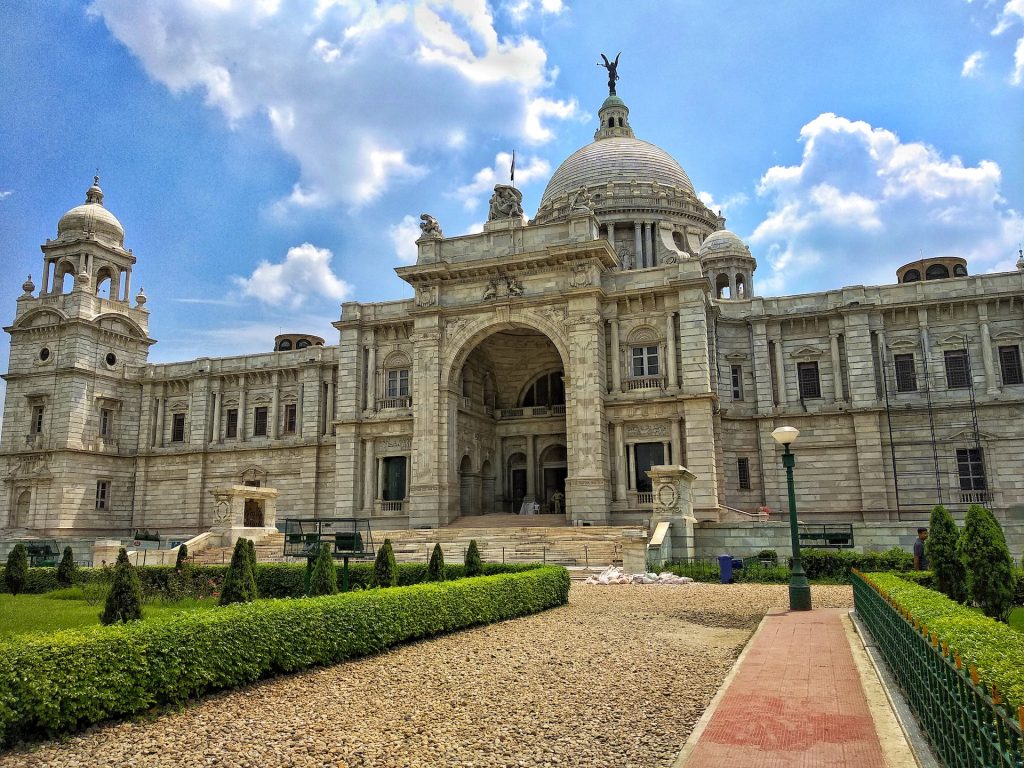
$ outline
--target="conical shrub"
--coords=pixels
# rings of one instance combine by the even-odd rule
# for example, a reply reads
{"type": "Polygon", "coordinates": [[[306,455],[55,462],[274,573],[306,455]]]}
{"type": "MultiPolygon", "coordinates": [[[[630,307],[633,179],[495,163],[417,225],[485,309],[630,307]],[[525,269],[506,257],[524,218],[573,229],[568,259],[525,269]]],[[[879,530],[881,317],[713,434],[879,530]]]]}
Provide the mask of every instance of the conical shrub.
{"type": "Polygon", "coordinates": [[[116,623],[138,620],[142,619],[142,591],[140,582],[137,572],[130,562],[125,548],[121,548],[115,565],[112,584],[107,596],[104,609],[100,616],[101,624],[108,625],[116,623]]]}
{"type": "Polygon", "coordinates": [[[325,542],[320,545],[317,556],[313,564],[309,582],[308,595],[313,596],[329,595],[336,594],[338,590],[337,583],[337,571],[332,557],[330,544],[325,542]]]}
{"type": "Polygon", "coordinates": [[[248,550],[247,539],[241,538],[236,541],[231,560],[225,577],[219,602],[222,606],[238,602],[247,602],[255,598],[255,581],[248,550]]]}
{"type": "Polygon", "coordinates": [[[27,549],[23,543],[17,543],[8,554],[5,571],[5,582],[8,590],[12,595],[16,595],[24,591],[28,575],[28,564],[27,549]]]}
{"type": "Polygon", "coordinates": [[[377,587],[388,587],[397,586],[398,582],[397,565],[390,539],[385,539],[377,554],[374,564],[372,586],[377,587]]]}
{"type": "Polygon", "coordinates": [[[1001,528],[990,510],[979,505],[971,505],[968,510],[963,531],[958,543],[958,551],[966,570],[967,589],[972,600],[988,616],[1004,622],[1008,620],[1014,594],[1015,578],[1013,563],[1001,528]]]}
{"type": "Polygon", "coordinates": [[[466,552],[464,566],[465,564],[465,577],[473,577],[481,575],[483,571],[483,567],[477,543],[475,539],[470,541],[466,552]]]}
{"type": "Polygon", "coordinates": [[[956,547],[960,537],[960,531],[948,510],[941,504],[933,509],[929,522],[929,531],[925,546],[928,564],[935,577],[936,587],[952,600],[963,603],[968,599],[965,568],[956,547]]]}
{"type": "Polygon", "coordinates": [[[249,588],[250,600],[258,599],[258,589],[256,581],[257,559],[254,541],[250,539],[246,539],[246,553],[248,564],[248,570],[250,582],[248,585],[249,588]]]}
{"type": "Polygon", "coordinates": [[[58,584],[64,587],[69,587],[73,585],[76,568],[73,551],[70,546],[66,546],[63,551],[62,557],[57,569],[56,576],[58,584]]]}
{"type": "Polygon", "coordinates": [[[428,566],[426,580],[429,582],[439,582],[445,580],[445,566],[443,552],[439,543],[436,543],[432,551],[428,566]]]}
{"type": "Polygon", "coordinates": [[[187,563],[189,553],[188,552],[187,545],[183,543],[179,546],[175,564],[175,570],[180,571],[187,563]]]}

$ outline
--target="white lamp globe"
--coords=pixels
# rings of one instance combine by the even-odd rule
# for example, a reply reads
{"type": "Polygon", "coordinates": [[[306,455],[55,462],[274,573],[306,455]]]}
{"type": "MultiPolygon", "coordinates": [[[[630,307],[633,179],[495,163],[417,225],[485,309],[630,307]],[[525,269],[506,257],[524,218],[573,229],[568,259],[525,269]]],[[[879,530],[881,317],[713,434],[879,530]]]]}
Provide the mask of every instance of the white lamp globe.
{"type": "Polygon", "coordinates": [[[783,445],[790,445],[796,440],[799,435],[799,430],[790,426],[783,426],[775,429],[771,434],[774,440],[783,445]]]}

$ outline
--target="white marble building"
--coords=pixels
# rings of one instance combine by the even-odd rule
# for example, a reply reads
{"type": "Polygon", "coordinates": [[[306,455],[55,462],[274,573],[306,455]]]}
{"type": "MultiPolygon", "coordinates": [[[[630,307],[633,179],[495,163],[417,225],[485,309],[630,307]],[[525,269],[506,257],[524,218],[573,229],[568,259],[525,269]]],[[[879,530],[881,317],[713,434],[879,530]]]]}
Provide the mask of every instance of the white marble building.
{"type": "Polygon", "coordinates": [[[413,297],[399,302],[343,304],[333,344],[295,334],[280,338],[266,354],[149,364],[148,312],[141,291],[131,302],[132,253],[97,184],[58,222],[56,238],[43,244],[43,276],[38,287],[27,281],[10,325],[11,347],[0,457],[0,527],[52,535],[101,535],[145,528],[187,534],[211,527],[215,487],[247,483],[276,488],[279,517],[368,516],[381,528],[442,526],[459,516],[517,511],[531,502],[572,522],[630,524],[650,516],[649,466],[682,463],[695,474],[693,507],[705,522],[785,506],[784,476],[770,431],[784,423],[798,427],[799,501],[803,520],[892,520],[941,500],[957,508],[981,500],[1010,520],[1024,511],[1022,340],[1024,336],[1024,257],[1019,272],[970,276],[962,259],[941,259],[905,266],[894,285],[838,287],[828,292],[771,298],[755,295],[755,258],[717,215],[700,202],[684,169],[662,149],[634,137],[625,103],[612,95],[601,105],[596,139],[566,159],[550,180],[534,219],[526,221],[513,188],[497,187],[483,234],[446,238],[435,220],[425,215],[416,264],[398,269],[413,297]],[[109,281],[109,299],[97,296],[109,281]]]}

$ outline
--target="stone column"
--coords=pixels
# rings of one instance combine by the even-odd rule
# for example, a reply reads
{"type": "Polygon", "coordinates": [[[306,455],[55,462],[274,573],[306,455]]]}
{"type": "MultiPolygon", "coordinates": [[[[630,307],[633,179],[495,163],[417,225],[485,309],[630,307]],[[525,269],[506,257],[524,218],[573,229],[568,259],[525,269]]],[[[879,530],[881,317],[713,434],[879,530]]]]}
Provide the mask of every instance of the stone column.
{"type": "Polygon", "coordinates": [[[987,306],[979,303],[978,308],[980,336],[987,394],[992,395],[997,395],[999,391],[998,383],[996,378],[989,324],[987,314],[987,306]]]}
{"type": "Polygon", "coordinates": [[[606,225],[607,229],[607,239],[612,248],[617,253],[615,245],[615,226],[614,222],[610,222],[606,225]]]}
{"type": "Polygon", "coordinates": [[[376,382],[377,378],[376,367],[376,348],[375,341],[368,347],[367,366],[367,409],[375,412],[376,408],[377,391],[376,382]]]}
{"type": "Polygon", "coordinates": [[[212,433],[210,439],[211,443],[220,443],[220,424],[222,405],[222,393],[219,387],[212,392],[213,402],[214,409],[212,423],[212,433]]]}
{"type": "Polygon", "coordinates": [[[668,387],[673,388],[678,387],[678,376],[676,356],[676,341],[675,312],[668,312],[666,319],[667,353],[666,367],[668,375],[668,387]]]}
{"type": "Polygon", "coordinates": [[[166,399],[162,388],[161,395],[157,399],[157,410],[156,433],[154,443],[156,447],[164,447],[164,424],[166,399]]]}
{"type": "Polygon", "coordinates": [[[888,358],[888,352],[885,328],[880,326],[876,331],[878,359],[873,363],[878,366],[879,377],[882,381],[881,391],[878,395],[878,400],[884,403],[886,388],[890,385],[886,378],[886,362],[888,358]]]}
{"type": "Polygon", "coordinates": [[[654,257],[652,231],[653,225],[649,222],[644,225],[645,250],[646,254],[647,266],[655,266],[656,264],[654,257]]]}
{"type": "Polygon", "coordinates": [[[642,224],[639,222],[634,222],[635,255],[634,262],[637,269],[646,266],[643,255],[642,224]]]}
{"type": "Polygon", "coordinates": [[[610,343],[610,351],[612,358],[610,362],[612,385],[612,392],[616,393],[621,391],[621,355],[619,335],[619,322],[617,318],[611,318],[609,322],[611,334],[610,343]]]}
{"type": "Polygon", "coordinates": [[[774,346],[774,350],[776,374],[776,382],[779,407],[785,407],[787,402],[786,389],[786,380],[781,335],[772,339],[774,346]]]}
{"type": "Polygon", "coordinates": [[[535,484],[534,480],[535,466],[535,449],[534,434],[526,435],[526,490],[525,497],[528,501],[535,498],[535,484]]]}
{"type": "Polygon", "coordinates": [[[50,260],[44,258],[43,271],[40,289],[40,297],[50,292],[51,269],[52,265],[50,260]]]}
{"type": "Polygon", "coordinates": [[[239,401],[237,425],[237,439],[242,442],[246,441],[247,437],[247,432],[246,428],[247,420],[246,395],[246,376],[244,373],[239,376],[239,401]]]}
{"type": "Polygon", "coordinates": [[[624,448],[627,458],[628,467],[627,474],[627,487],[631,490],[635,489],[636,485],[636,477],[635,452],[632,445],[624,443],[624,448]]]}
{"type": "Polygon", "coordinates": [[[363,497],[363,508],[367,515],[372,514],[374,507],[373,503],[375,495],[374,487],[376,476],[376,471],[375,444],[373,439],[364,440],[364,464],[363,497]]]}
{"type": "Polygon", "coordinates": [[[131,297],[131,269],[125,271],[125,279],[123,301],[125,302],[129,302],[131,297]]]}
{"type": "Polygon", "coordinates": [[[729,283],[730,295],[730,299],[738,299],[736,277],[737,273],[735,267],[730,267],[728,270],[729,283]]]}
{"type": "Polygon", "coordinates": [[[670,435],[672,451],[671,464],[683,465],[682,439],[682,435],[680,423],[678,418],[674,416],[670,419],[670,435]]]}
{"type": "MultiPolygon", "coordinates": [[[[923,307],[918,307],[918,318],[920,341],[922,352],[925,359],[927,371],[932,375],[932,362],[930,356],[930,341],[928,331],[928,325],[927,308],[923,307]]],[[[928,381],[926,385],[931,388],[932,382],[928,381]]]]}
{"type": "Polygon", "coordinates": [[[384,484],[385,480],[384,471],[385,467],[383,457],[381,457],[376,459],[377,470],[376,473],[376,483],[374,495],[374,500],[379,499],[383,499],[384,491],[384,484]]]}
{"type": "Polygon", "coordinates": [[[452,475],[449,458],[450,403],[447,381],[441,382],[440,363],[440,319],[436,314],[416,317],[413,338],[412,385],[416,391],[413,399],[412,478],[410,490],[409,519],[410,528],[421,526],[437,527],[448,523],[449,497],[452,475]]]}
{"type": "Polygon", "coordinates": [[[627,497],[627,474],[626,449],[623,434],[623,426],[622,422],[614,422],[614,435],[616,455],[616,496],[619,502],[624,502],[627,497]]]}
{"type": "Polygon", "coordinates": [[[279,403],[280,399],[279,378],[279,372],[276,371],[272,373],[272,384],[273,388],[270,418],[271,422],[271,427],[269,434],[271,439],[277,439],[279,434],[279,403]]]}
{"type": "Polygon", "coordinates": [[[843,395],[841,360],[839,346],[839,333],[830,333],[831,360],[833,377],[833,398],[835,402],[840,403],[846,402],[843,395]]]}
{"type": "Polygon", "coordinates": [[[752,354],[752,371],[756,395],[757,413],[762,414],[767,414],[771,412],[773,406],[771,369],[766,326],[762,320],[751,323],[752,354]]]}
{"type": "Polygon", "coordinates": [[[330,435],[332,428],[332,423],[334,418],[335,386],[333,380],[328,379],[326,383],[325,404],[324,435],[330,435]]]}

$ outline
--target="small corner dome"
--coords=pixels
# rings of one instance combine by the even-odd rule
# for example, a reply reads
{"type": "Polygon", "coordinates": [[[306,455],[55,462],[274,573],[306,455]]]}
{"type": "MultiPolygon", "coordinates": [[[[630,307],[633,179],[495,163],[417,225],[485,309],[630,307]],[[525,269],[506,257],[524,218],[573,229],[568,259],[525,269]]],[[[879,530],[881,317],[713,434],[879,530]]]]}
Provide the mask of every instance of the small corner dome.
{"type": "Polygon", "coordinates": [[[734,233],[728,230],[719,230],[709,234],[702,244],[698,253],[699,258],[727,255],[738,255],[751,257],[749,249],[743,241],[734,233]]]}
{"type": "Polygon", "coordinates": [[[86,202],[67,211],[60,219],[57,226],[58,239],[65,238],[82,238],[90,234],[98,238],[111,242],[119,247],[123,246],[124,230],[120,222],[103,204],[103,193],[98,184],[99,178],[94,176],[94,183],[86,192],[86,202]]]}

